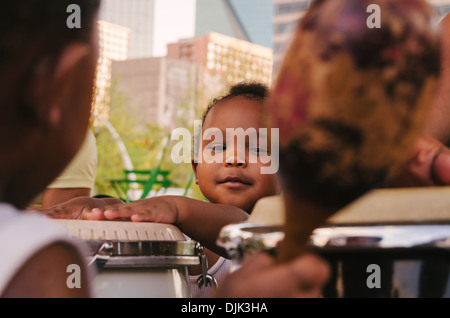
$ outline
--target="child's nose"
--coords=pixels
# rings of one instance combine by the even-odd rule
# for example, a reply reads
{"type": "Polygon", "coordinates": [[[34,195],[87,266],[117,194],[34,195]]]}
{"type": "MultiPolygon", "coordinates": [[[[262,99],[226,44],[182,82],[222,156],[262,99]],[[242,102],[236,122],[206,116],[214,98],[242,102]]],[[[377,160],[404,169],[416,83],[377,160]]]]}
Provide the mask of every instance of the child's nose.
{"type": "Polygon", "coordinates": [[[225,162],[225,166],[229,166],[244,167],[247,165],[245,158],[245,156],[238,156],[235,152],[234,154],[228,155],[227,156],[225,162]]]}

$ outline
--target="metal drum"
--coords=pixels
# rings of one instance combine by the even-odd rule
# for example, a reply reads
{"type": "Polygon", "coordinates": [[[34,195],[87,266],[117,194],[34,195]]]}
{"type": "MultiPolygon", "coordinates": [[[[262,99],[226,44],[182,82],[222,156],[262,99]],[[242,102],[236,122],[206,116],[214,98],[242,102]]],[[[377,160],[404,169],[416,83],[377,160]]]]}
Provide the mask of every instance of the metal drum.
{"type": "Polygon", "coordinates": [[[89,252],[89,265],[95,267],[96,274],[93,280],[93,287],[94,297],[103,298],[185,298],[190,297],[190,287],[187,266],[199,264],[199,245],[193,241],[187,241],[181,231],[173,225],[153,223],[140,223],[116,221],[59,220],[53,220],[64,227],[70,236],[84,244],[89,252]]]}
{"type": "Polygon", "coordinates": [[[241,223],[228,225],[222,228],[217,241],[218,245],[225,249],[228,256],[233,262],[231,267],[231,271],[237,270],[245,258],[262,251],[271,253],[275,253],[284,236],[281,226],[262,223],[256,223],[245,222],[241,223]]]}
{"type": "MultiPolygon", "coordinates": [[[[378,191],[342,211],[328,221],[325,226],[316,229],[310,237],[309,250],[324,257],[332,267],[332,277],[323,291],[323,297],[412,298],[450,298],[450,207],[449,196],[442,197],[443,194],[449,195],[450,188],[442,189],[400,190],[378,191]],[[417,209],[423,209],[422,214],[417,209]]],[[[217,243],[225,248],[237,267],[247,255],[260,251],[275,253],[284,236],[281,226],[268,223],[246,223],[224,226],[217,243]]]]}

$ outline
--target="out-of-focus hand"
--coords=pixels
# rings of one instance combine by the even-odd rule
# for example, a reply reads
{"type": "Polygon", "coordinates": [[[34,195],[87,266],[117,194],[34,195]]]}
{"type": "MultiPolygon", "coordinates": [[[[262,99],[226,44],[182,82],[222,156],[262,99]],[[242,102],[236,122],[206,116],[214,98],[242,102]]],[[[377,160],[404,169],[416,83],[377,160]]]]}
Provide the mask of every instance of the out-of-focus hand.
{"type": "Polygon", "coordinates": [[[115,220],[113,219],[130,220],[136,222],[150,222],[174,224],[177,222],[178,211],[177,210],[175,200],[162,196],[160,197],[156,197],[140,200],[125,204],[117,204],[100,206],[92,209],[89,213],[84,213],[84,218],[91,220],[115,220]]]}
{"type": "Polygon", "coordinates": [[[87,216],[91,214],[90,212],[93,208],[106,206],[113,204],[123,204],[123,201],[113,198],[94,198],[87,196],[80,196],[56,205],[47,208],[43,208],[33,209],[45,214],[52,218],[59,219],[88,219],[87,216]]]}
{"type": "Polygon", "coordinates": [[[428,135],[423,135],[418,140],[410,160],[407,164],[394,179],[389,182],[387,186],[400,187],[450,185],[450,149],[433,137],[428,135]]]}
{"type": "Polygon", "coordinates": [[[265,253],[261,253],[248,258],[243,264],[241,268],[227,277],[219,287],[214,297],[219,298],[315,298],[321,296],[322,289],[330,277],[330,267],[324,260],[317,256],[312,254],[305,254],[289,262],[280,264],[276,262],[274,258],[265,253]]]}

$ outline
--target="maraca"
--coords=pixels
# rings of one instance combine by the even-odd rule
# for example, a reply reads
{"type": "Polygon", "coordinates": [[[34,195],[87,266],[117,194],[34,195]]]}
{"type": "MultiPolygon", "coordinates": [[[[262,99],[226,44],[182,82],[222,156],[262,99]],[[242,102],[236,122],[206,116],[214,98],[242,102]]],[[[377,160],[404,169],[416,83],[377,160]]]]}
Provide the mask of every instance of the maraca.
{"type": "Polygon", "coordinates": [[[285,237],[278,254],[279,261],[285,261],[291,259],[304,251],[305,245],[314,228],[335,212],[370,190],[383,184],[406,160],[422,128],[435,92],[440,69],[440,50],[439,33],[432,8],[424,0],[316,0],[300,22],[279,71],[269,106],[271,126],[279,128],[280,164],[279,172],[286,198],[286,214],[285,237]],[[368,10],[369,5],[376,5],[378,16],[371,16],[372,12],[368,10]],[[368,21],[375,18],[379,19],[378,27],[368,21]]]}

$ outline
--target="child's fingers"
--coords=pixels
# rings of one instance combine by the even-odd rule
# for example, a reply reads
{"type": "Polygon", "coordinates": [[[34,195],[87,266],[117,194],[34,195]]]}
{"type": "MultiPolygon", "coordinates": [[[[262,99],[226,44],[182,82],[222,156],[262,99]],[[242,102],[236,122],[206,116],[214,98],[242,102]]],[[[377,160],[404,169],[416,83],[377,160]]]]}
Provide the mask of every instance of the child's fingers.
{"type": "Polygon", "coordinates": [[[82,213],[83,217],[83,219],[90,220],[104,220],[105,218],[103,210],[97,208],[91,209],[93,210],[84,209],[82,213]]]}
{"type": "Polygon", "coordinates": [[[245,259],[242,264],[241,271],[243,273],[250,273],[262,270],[275,265],[275,261],[273,257],[272,257],[266,253],[259,253],[257,254],[252,256],[245,259]]]}
{"type": "Polygon", "coordinates": [[[136,212],[131,209],[124,209],[108,207],[103,207],[101,208],[95,208],[89,211],[86,208],[83,212],[83,218],[87,220],[110,220],[121,219],[130,220],[135,222],[139,222],[146,221],[146,218],[141,214],[136,212]]]}
{"type": "Polygon", "coordinates": [[[306,254],[299,257],[290,264],[292,272],[292,276],[298,283],[299,281],[299,286],[306,290],[310,288],[312,289],[323,286],[329,279],[330,277],[331,270],[327,262],[320,257],[316,255],[312,254],[306,254]]]}
{"type": "Polygon", "coordinates": [[[109,208],[105,208],[104,210],[104,214],[106,219],[111,220],[120,218],[125,219],[130,219],[131,217],[134,213],[132,210],[127,209],[109,208]]]}
{"type": "Polygon", "coordinates": [[[135,214],[131,216],[131,221],[136,222],[138,222],[149,221],[149,220],[145,218],[143,214],[135,214]]]}
{"type": "Polygon", "coordinates": [[[124,205],[125,206],[103,207],[104,212],[103,212],[106,219],[110,220],[117,219],[124,219],[131,220],[135,222],[150,221],[155,221],[154,213],[153,213],[147,208],[143,210],[124,205]]]}
{"type": "Polygon", "coordinates": [[[103,220],[108,219],[125,218],[129,218],[131,214],[125,215],[125,213],[121,212],[114,208],[108,207],[103,207],[99,208],[93,208],[92,210],[84,212],[84,218],[90,220],[103,220]]]}
{"type": "Polygon", "coordinates": [[[126,220],[130,220],[136,222],[144,222],[167,223],[171,224],[176,221],[176,213],[168,208],[167,204],[160,204],[156,201],[151,205],[148,201],[144,204],[140,203],[141,204],[118,204],[94,208],[88,214],[85,218],[92,220],[100,220],[104,219],[109,220],[117,220],[121,219],[126,220]]]}
{"type": "Polygon", "coordinates": [[[231,274],[227,280],[223,282],[222,289],[219,289],[215,297],[249,297],[253,298],[266,297],[320,297],[321,290],[330,277],[330,269],[328,264],[318,256],[309,254],[305,254],[296,258],[292,261],[280,264],[272,257],[265,253],[261,253],[248,258],[243,262],[242,267],[235,272],[231,274]]]}

